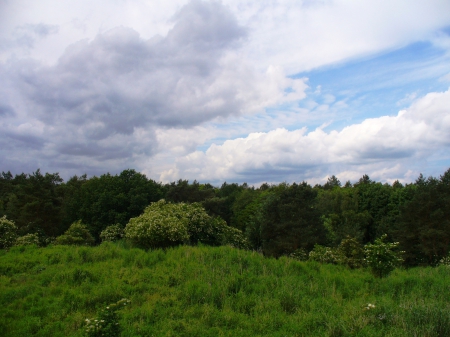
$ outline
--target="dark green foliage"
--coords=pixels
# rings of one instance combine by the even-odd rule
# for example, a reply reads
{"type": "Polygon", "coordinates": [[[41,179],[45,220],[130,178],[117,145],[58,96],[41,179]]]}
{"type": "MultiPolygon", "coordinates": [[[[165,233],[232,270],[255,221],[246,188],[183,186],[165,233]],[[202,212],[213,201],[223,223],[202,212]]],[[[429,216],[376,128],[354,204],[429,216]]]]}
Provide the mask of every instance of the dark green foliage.
{"type": "Polygon", "coordinates": [[[415,185],[416,187],[414,195],[401,209],[401,214],[399,218],[398,229],[396,236],[400,242],[402,248],[405,252],[405,258],[407,265],[413,266],[421,264],[434,265],[449,253],[450,249],[450,168],[439,179],[431,178],[425,179],[421,175],[415,185]]]}
{"type": "Polygon", "coordinates": [[[341,183],[337,177],[333,175],[332,176],[328,178],[327,183],[322,187],[327,190],[331,190],[336,187],[338,188],[341,187],[341,183]]]}
{"type": "Polygon", "coordinates": [[[322,222],[326,228],[327,232],[327,242],[329,245],[336,246],[345,238],[349,236],[357,237],[359,240],[363,241],[366,231],[372,220],[367,211],[361,212],[358,211],[358,191],[353,188],[340,188],[334,185],[333,189],[319,189],[316,201],[316,206],[322,217],[322,222]]]}
{"type": "Polygon", "coordinates": [[[237,197],[235,202],[232,207],[233,217],[232,226],[242,230],[245,234],[253,250],[260,250],[262,247],[261,228],[263,208],[264,202],[266,198],[270,193],[266,188],[264,191],[251,189],[246,189],[237,197]]]}
{"type": "Polygon", "coordinates": [[[207,212],[210,216],[218,216],[225,220],[229,225],[231,216],[230,207],[229,201],[227,197],[213,197],[205,200],[201,202],[201,203],[203,207],[207,212]]]}
{"type": "Polygon", "coordinates": [[[19,230],[20,235],[31,233],[40,232],[41,235],[49,237],[59,235],[64,230],[61,226],[62,215],[61,208],[63,198],[61,194],[61,185],[62,181],[58,173],[42,175],[39,169],[35,172],[27,175],[23,173],[12,178],[12,174],[2,172],[0,179],[0,215],[6,214],[8,218],[14,221],[19,230]]]}
{"type": "MultiPolygon", "coordinates": [[[[162,196],[161,186],[155,182],[147,179],[145,175],[138,173],[133,170],[126,170],[117,175],[113,176],[109,174],[103,175],[99,177],[94,177],[82,183],[76,188],[73,196],[66,207],[67,219],[72,222],[80,219],[85,223],[89,225],[89,229],[97,241],[99,241],[99,234],[109,225],[118,223],[125,226],[129,219],[140,215],[146,207],[152,202],[158,201],[162,196]]],[[[72,181],[72,185],[76,185],[79,181],[72,181]]]]}
{"type": "Polygon", "coordinates": [[[371,218],[370,222],[365,229],[364,238],[364,242],[372,242],[376,238],[377,226],[380,222],[382,218],[388,214],[390,198],[392,188],[390,185],[386,184],[377,183],[373,181],[366,175],[364,175],[355,186],[358,192],[358,212],[362,212],[367,211],[371,218]]]}
{"type": "MultiPolygon", "coordinates": [[[[405,252],[405,266],[435,265],[450,252],[450,202],[449,171],[439,178],[425,178],[421,175],[415,183],[403,185],[397,181],[391,185],[374,182],[366,175],[353,185],[349,181],[342,187],[337,176],[331,176],[323,186],[309,187],[306,183],[289,185],[284,183],[277,185],[262,184],[259,188],[250,187],[246,184],[223,183],[220,188],[207,184],[182,180],[164,186],[149,179],[133,170],[126,170],[118,175],[107,174],[89,179],[85,175],[72,177],[64,184],[58,173],[50,174],[37,172],[13,176],[9,171],[0,173],[0,216],[5,215],[17,225],[17,236],[34,235],[39,236],[39,245],[47,245],[67,230],[74,221],[80,220],[88,226],[97,243],[101,242],[100,233],[113,224],[125,225],[131,218],[139,216],[150,203],[158,201],[165,195],[174,202],[200,202],[210,217],[224,219],[228,225],[243,232],[253,250],[263,251],[269,256],[289,255],[296,251],[308,252],[317,244],[336,247],[349,235],[362,244],[370,243],[385,233],[394,241],[398,241],[405,252]]],[[[194,237],[193,241],[215,245],[220,240],[194,237]]]]}
{"type": "Polygon", "coordinates": [[[315,206],[316,191],[312,189],[309,185],[304,182],[300,184],[294,184],[290,186],[280,186],[281,188],[268,196],[265,200],[262,208],[261,225],[261,237],[263,253],[267,256],[271,256],[278,257],[282,255],[288,255],[298,249],[302,248],[308,251],[312,249],[315,244],[320,244],[325,242],[325,229],[320,219],[320,214],[315,206]]]}
{"type": "Polygon", "coordinates": [[[372,221],[370,214],[366,211],[358,213],[352,210],[346,210],[339,214],[330,214],[327,218],[323,218],[324,224],[327,228],[329,232],[328,237],[331,244],[335,245],[343,240],[348,236],[356,238],[360,242],[364,241],[365,234],[372,221]]]}
{"type": "Polygon", "coordinates": [[[346,265],[352,269],[356,268],[360,268],[365,266],[365,254],[363,245],[361,245],[360,241],[355,238],[347,237],[346,239],[342,240],[340,244],[337,249],[338,263],[341,264],[346,265]]]}
{"type": "Polygon", "coordinates": [[[204,200],[202,204],[208,213],[213,216],[219,216],[226,221],[228,225],[235,227],[243,231],[246,229],[240,226],[235,219],[235,215],[233,211],[233,206],[237,204],[236,199],[243,193],[247,190],[254,190],[248,188],[246,184],[242,185],[241,186],[235,183],[231,184],[224,182],[220,188],[215,190],[216,194],[215,196],[204,200]]]}
{"type": "Polygon", "coordinates": [[[11,192],[12,194],[13,188],[13,183],[12,185],[13,176],[10,171],[6,172],[2,172],[0,175],[0,216],[2,216],[6,214],[6,209],[8,201],[8,197],[11,192]]]}
{"type": "Polygon", "coordinates": [[[191,185],[188,180],[182,180],[180,179],[177,183],[173,182],[165,187],[167,191],[165,195],[165,199],[170,202],[176,202],[174,203],[183,202],[192,203],[197,202],[201,202],[207,199],[214,197],[215,193],[213,186],[209,184],[201,185],[195,180],[191,185]]]}
{"type": "Polygon", "coordinates": [[[409,202],[413,197],[415,193],[416,189],[416,185],[410,184],[404,186],[397,182],[394,182],[391,191],[387,212],[384,217],[382,217],[376,227],[375,236],[379,237],[384,234],[388,234],[389,237],[396,237],[398,229],[398,225],[401,214],[401,210],[407,202],[409,202]]]}
{"type": "Polygon", "coordinates": [[[78,176],[76,175],[72,177],[65,183],[61,185],[62,195],[63,193],[64,198],[62,206],[62,222],[66,230],[72,223],[80,218],[79,210],[83,204],[83,200],[79,197],[81,193],[81,189],[84,184],[88,181],[86,173],[85,175],[78,176]]]}

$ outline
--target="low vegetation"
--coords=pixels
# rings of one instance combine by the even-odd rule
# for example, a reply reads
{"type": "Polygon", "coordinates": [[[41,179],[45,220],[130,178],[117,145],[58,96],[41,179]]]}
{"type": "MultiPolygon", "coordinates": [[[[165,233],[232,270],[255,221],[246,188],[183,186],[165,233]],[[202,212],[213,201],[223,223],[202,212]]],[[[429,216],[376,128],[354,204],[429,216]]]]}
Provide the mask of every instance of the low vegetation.
{"type": "MultiPolygon", "coordinates": [[[[96,247],[51,245],[42,249],[34,245],[16,246],[0,252],[0,331],[6,336],[99,336],[103,333],[109,336],[336,336],[450,336],[450,318],[449,289],[450,267],[444,263],[437,267],[421,267],[394,270],[386,278],[375,277],[368,268],[353,269],[347,265],[322,264],[315,261],[301,261],[283,256],[278,259],[263,257],[260,253],[223,246],[180,246],[164,249],[145,250],[131,247],[124,241],[102,243],[96,247]]],[[[352,247],[353,243],[347,242],[343,248],[352,247]]]]}
{"type": "MultiPolygon", "coordinates": [[[[397,181],[391,184],[377,182],[364,175],[356,182],[342,184],[336,176],[330,176],[325,184],[312,186],[306,182],[274,185],[263,184],[257,188],[248,185],[224,182],[220,187],[181,180],[167,184],[158,183],[133,170],[125,170],[117,175],[105,174],[98,177],[75,176],[64,182],[58,174],[41,173],[39,169],[35,173],[13,175],[9,172],[0,173],[0,249],[8,249],[16,244],[29,244],[38,241],[38,245],[45,246],[57,240],[61,244],[97,245],[104,241],[113,241],[124,237],[142,248],[155,248],[200,242],[213,246],[225,244],[262,252],[266,257],[294,256],[299,257],[317,253],[321,249],[327,254],[318,256],[332,261],[337,248],[347,237],[356,240],[352,243],[367,247],[386,234],[385,244],[395,244],[404,253],[401,257],[403,267],[435,266],[450,253],[450,169],[438,178],[419,176],[415,182],[404,185],[397,181]],[[80,239],[77,233],[85,235],[80,239]]],[[[358,264],[356,256],[349,257],[348,265],[353,260],[358,264]]],[[[390,269],[399,262],[392,260],[390,269]]],[[[348,256],[352,248],[346,247],[348,256]]]]}
{"type": "Polygon", "coordinates": [[[415,182],[404,186],[397,181],[391,185],[374,182],[366,175],[353,185],[349,181],[343,186],[334,175],[325,184],[312,187],[307,182],[275,185],[262,184],[259,188],[225,183],[219,187],[180,180],[163,186],[130,169],[114,176],[109,174],[91,178],[74,176],[65,184],[58,174],[13,175],[2,171],[0,178],[0,332],[7,336],[357,336],[450,336],[450,287],[450,169],[438,178],[420,176],[415,182]]]}

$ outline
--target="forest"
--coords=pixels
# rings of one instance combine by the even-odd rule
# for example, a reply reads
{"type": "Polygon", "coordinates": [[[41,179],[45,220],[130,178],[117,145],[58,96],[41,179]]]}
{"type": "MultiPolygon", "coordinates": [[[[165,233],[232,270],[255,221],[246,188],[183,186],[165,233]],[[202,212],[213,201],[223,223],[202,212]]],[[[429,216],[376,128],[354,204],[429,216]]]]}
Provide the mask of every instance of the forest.
{"type": "Polygon", "coordinates": [[[149,205],[164,199],[167,204],[194,204],[202,207],[211,218],[224,220],[228,226],[241,232],[247,241],[247,249],[260,252],[269,257],[306,255],[313,250],[338,247],[344,239],[351,239],[362,245],[370,244],[384,235],[388,242],[397,243],[403,254],[402,258],[404,267],[423,266],[434,266],[450,253],[450,169],[438,178],[419,176],[415,182],[404,185],[397,181],[391,184],[377,182],[364,175],[354,184],[347,182],[342,184],[336,176],[331,176],[325,184],[312,186],[305,182],[297,183],[263,184],[257,188],[245,184],[224,183],[219,187],[185,180],[164,184],[152,180],[132,169],[126,170],[116,175],[106,174],[89,178],[85,175],[71,177],[67,182],[56,173],[42,173],[39,169],[30,174],[18,174],[14,176],[9,172],[2,172],[0,179],[0,216],[14,222],[19,236],[34,234],[39,238],[39,245],[45,246],[64,233],[77,221],[85,224],[93,238],[92,244],[99,244],[102,240],[100,234],[111,224],[123,229],[131,219],[140,216],[149,205]]]}

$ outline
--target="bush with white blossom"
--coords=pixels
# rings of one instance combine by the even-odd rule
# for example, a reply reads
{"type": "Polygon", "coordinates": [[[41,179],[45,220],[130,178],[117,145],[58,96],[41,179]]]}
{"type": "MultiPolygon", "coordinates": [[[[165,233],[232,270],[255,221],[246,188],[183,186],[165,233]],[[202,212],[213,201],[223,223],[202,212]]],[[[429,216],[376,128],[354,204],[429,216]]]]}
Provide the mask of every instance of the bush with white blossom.
{"type": "Polygon", "coordinates": [[[190,204],[184,203],[169,203],[164,200],[153,203],[145,209],[143,214],[138,217],[130,219],[125,229],[125,238],[135,245],[144,248],[162,248],[174,246],[180,244],[196,244],[200,242],[206,244],[211,245],[230,244],[237,247],[245,246],[244,239],[242,232],[234,228],[227,226],[225,221],[219,218],[214,218],[208,215],[202,206],[197,203],[190,204]]]}
{"type": "Polygon", "coordinates": [[[403,262],[403,258],[401,257],[404,252],[397,250],[399,244],[398,242],[390,243],[384,241],[387,239],[387,235],[385,234],[379,238],[375,240],[374,244],[365,244],[364,249],[366,258],[365,261],[367,265],[371,270],[374,276],[379,277],[385,277],[393,270],[403,262]]]}
{"type": "Polygon", "coordinates": [[[337,254],[335,249],[328,247],[323,246],[316,244],[313,250],[309,252],[308,256],[309,260],[316,261],[321,263],[325,263],[336,264],[338,259],[337,254]]]}
{"type": "Polygon", "coordinates": [[[126,306],[130,303],[130,300],[124,298],[116,303],[111,304],[104,309],[101,310],[97,318],[86,319],[85,336],[90,337],[98,337],[102,336],[109,337],[117,337],[121,335],[121,328],[119,322],[119,318],[117,312],[119,310],[126,306]]]}
{"type": "Polygon", "coordinates": [[[113,242],[121,239],[124,235],[124,231],[123,227],[119,224],[115,224],[107,227],[100,233],[100,237],[103,243],[104,242],[113,242]]]}
{"type": "Polygon", "coordinates": [[[16,246],[20,246],[33,245],[39,246],[39,244],[40,244],[38,235],[35,233],[31,234],[31,233],[17,238],[14,245],[16,246]]]}
{"type": "Polygon", "coordinates": [[[14,222],[15,221],[9,220],[7,219],[5,215],[4,216],[0,218],[0,249],[7,249],[13,246],[16,240],[17,236],[17,227],[14,222]]]}
{"type": "Polygon", "coordinates": [[[442,265],[449,266],[450,268],[450,254],[448,254],[448,255],[444,257],[439,261],[438,265],[442,265]]]}

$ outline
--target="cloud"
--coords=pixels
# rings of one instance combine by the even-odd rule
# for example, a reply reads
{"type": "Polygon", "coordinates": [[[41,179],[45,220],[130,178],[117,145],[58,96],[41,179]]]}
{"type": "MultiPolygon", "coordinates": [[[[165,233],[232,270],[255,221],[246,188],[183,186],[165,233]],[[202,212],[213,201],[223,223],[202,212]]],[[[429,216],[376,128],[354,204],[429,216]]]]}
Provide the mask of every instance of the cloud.
{"type": "MultiPolygon", "coordinates": [[[[37,2],[17,0],[3,2],[0,17],[0,165],[11,170],[61,170],[66,177],[70,174],[115,172],[131,167],[165,177],[189,177],[208,180],[237,179],[251,181],[296,179],[339,173],[350,179],[364,173],[374,172],[378,177],[402,176],[407,160],[428,158],[425,148],[407,146],[418,142],[414,135],[399,130],[401,122],[418,135],[444,126],[439,121],[431,126],[431,117],[424,122],[417,116],[408,121],[405,116],[381,117],[343,128],[353,118],[362,121],[365,113],[377,117],[390,101],[383,95],[385,106],[374,104],[373,91],[411,83],[418,74],[433,81],[439,76],[442,82],[448,81],[448,56],[439,56],[449,47],[448,26],[450,19],[450,2],[410,0],[368,2],[275,0],[268,2],[252,0],[195,1],[177,0],[151,2],[138,0],[111,1],[107,0],[92,1],[44,0],[37,2]],[[360,81],[354,80],[330,90],[330,81],[323,77],[316,83],[311,72],[311,83],[318,89],[315,97],[309,89],[307,78],[293,79],[291,75],[311,69],[326,70],[348,60],[361,61],[365,56],[375,57],[373,65],[361,62],[360,81]],[[433,47],[423,63],[405,63],[406,56],[399,56],[395,67],[409,65],[402,75],[375,55],[398,49],[418,41],[425,41],[433,47]],[[331,119],[340,131],[325,132],[331,119]],[[386,135],[390,131],[398,134],[398,140],[386,135]],[[362,86],[365,97],[355,94],[362,86]],[[385,77],[374,77],[372,72],[381,72],[385,77]],[[264,154],[258,154],[257,148],[264,148],[264,154]]],[[[406,94],[416,92],[419,97],[425,91],[412,88],[394,96],[392,107],[397,101],[400,109],[417,99],[406,94]]],[[[437,91],[442,88],[423,84],[424,90],[437,91]]],[[[429,135],[425,134],[425,146],[434,146],[429,135]]],[[[330,76],[346,78],[345,72],[333,72],[330,76]]],[[[438,139],[435,148],[446,149],[438,139]]],[[[412,117],[413,104],[405,114],[412,117]]]]}
{"type": "Polygon", "coordinates": [[[16,30],[25,34],[29,34],[41,38],[46,37],[49,35],[58,33],[59,29],[60,28],[56,25],[52,25],[41,23],[37,24],[28,24],[21,26],[19,26],[16,30]]]}
{"type": "MultiPolygon", "coordinates": [[[[173,19],[174,25],[167,35],[144,39],[132,28],[118,27],[97,35],[92,41],[83,40],[69,46],[55,65],[46,65],[34,60],[24,59],[7,62],[0,71],[6,76],[4,88],[13,86],[21,99],[10,100],[10,111],[17,111],[23,121],[16,121],[0,124],[1,128],[17,141],[20,134],[17,125],[27,122],[31,125],[44,124],[35,142],[52,161],[86,162],[90,168],[102,166],[106,170],[115,165],[136,165],[141,156],[153,156],[160,148],[155,132],[159,129],[189,129],[211,120],[224,120],[229,117],[262,111],[265,107],[304,98],[307,86],[304,79],[288,79],[280,67],[271,67],[264,73],[257,72],[251,64],[240,58],[239,49],[248,32],[239,25],[230,10],[218,2],[193,1],[180,9],[173,19]]],[[[50,34],[53,28],[39,26],[26,26],[37,34],[50,34]]],[[[18,146],[27,146],[25,139],[18,146]]]]}
{"type": "MultiPolygon", "coordinates": [[[[264,70],[270,65],[281,66],[291,74],[342,61],[398,48],[419,40],[434,39],[438,45],[441,36],[435,32],[449,26],[450,14],[450,2],[440,0],[406,0],[354,1],[336,0],[332,1],[286,0],[261,1],[257,0],[222,0],[241,26],[247,27],[248,39],[244,47],[246,58],[252,61],[259,69],[264,70]]],[[[169,20],[175,11],[188,4],[194,7],[188,0],[153,1],[131,0],[118,1],[102,0],[95,1],[81,0],[74,2],[70,0],[42,0],[38,2],[16,0],[6,2],[0,11],[0,39],[18,26],[41,23],[59,26],[59,37],[54,36],[51,43],[34,48],[33,55],[47,62],[52,62],[56,60],[65,46],[82,38],[92,39],[97,34],[118,26],[130,27],[146,38],[159,34],[165,36],[174,22],[169,20]]],[[[197,1],[197,7],[205,8],[197,1]]],[[[201,13],[197,12],[197,17],[201,17],[201,13]]]]}
{"type": "Polygon", "coordinates": [[[15,111],[14,110],[11,106],[7,105],[0,104],[0,117],[10,117],[15,115],[15,111]]]}
{"type": "Polygon", "coordinates": [[[59,29],[58,25],[52,25],[41,23],[37,24],[27,24],[20,26],[16,27],[11,37],[6,37],[0,38],[0,53],[5,51],[16,52],[21,49],[24,50],[26,55],[30,53],[29,49],[34,48],[36,42],[45,38],[51,35],[58,33],[59,29]]]}
{"type": "Polygon", "coordinates": [[[236,11],[241,10],[239,17],[254,33],[246,49],[248,56],[263,68],[270,64],[281,65],[291,74],[309,70],[319,67],[402,47],[416,41],[432,39],[439,43],[434,31],[447,27],[450,20],[450,3],[437,0],[425,2],[419,0],[379,1],[301,1],[293,0],[264,2],[264,1],[227,1],[236,11]]]}
{"type": "Polygon", "coordinates": [[[450,88],[447,92],[431,93],[417,100],[406,110],[399,111],[398,115],[367,119],[361,123],[348,126],[339,131],[324,132],[321,128],[308,132],[306,128],[290,131],[280,128],[264,133],[251,133],[246,137],[226,141],[221,145],[211,145],[205,152],[195,151],[177,160],[176,166],[164,172],[161,176],[161,180],[166,181],[182,178],[195,178],[204,181],[246,181],[250,183],[260,183],[266,181],[298,181],[310,178],[317,181],[318,177],[334,174],[341,177],[343,181],[367,173],[378,179],[392,179],[392,175],[401,180],[411,175],[410,169],[422,169],[425,162],[437,154],[448,151],[450,144],[450,88]]]}

